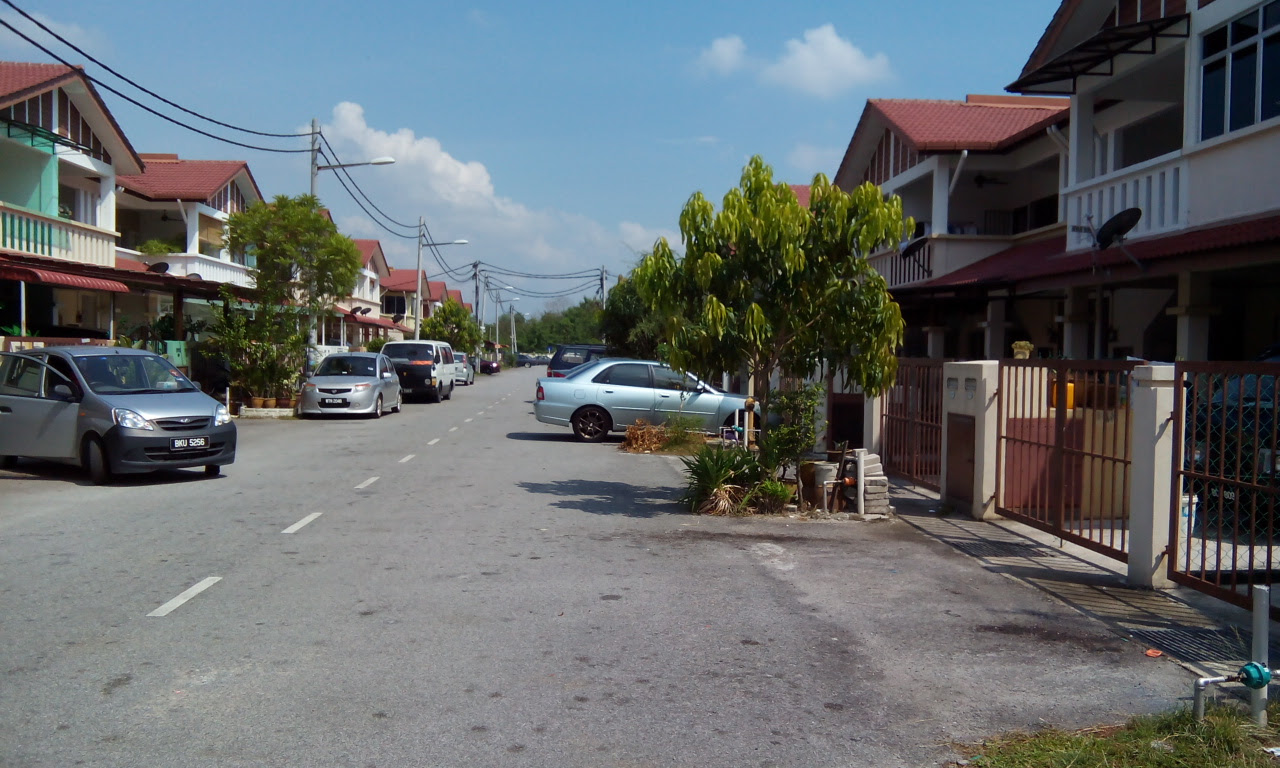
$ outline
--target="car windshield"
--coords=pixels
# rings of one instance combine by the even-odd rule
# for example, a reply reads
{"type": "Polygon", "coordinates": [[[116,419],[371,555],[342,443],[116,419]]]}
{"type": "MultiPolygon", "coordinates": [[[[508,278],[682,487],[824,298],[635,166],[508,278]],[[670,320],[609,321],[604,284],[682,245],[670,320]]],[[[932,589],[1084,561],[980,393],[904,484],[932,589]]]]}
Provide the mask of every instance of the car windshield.
{"type": "Polygon", "coordinates": [[[428,344],[396,343],[388,343],[382,348],[382,353],[390,358],[400,360],[433,360],[435,353],[433,346],[428,344]]]}
{"type": "Polygon", "coordinates": [[[169,361],[157,355],[129,355],[105,354],[99,355],[75,356],[74,361],[92,391],[99,394],[140,394],[197,391],[196,387],[169,361]]]}
{"type": "Polygon", "coordinates": [[[325,358],[315,372],[315,376],[353,376],[370,377],[375,375],[375,362],[373,358],[361,357],[353,357],[332,355],[325,358]]]}
{"type": "Polygon", "coordinates": [[[455,358],[456,362],[465,363],[467,362],[467,355],[463,353],[455,353],[455,358]]]}

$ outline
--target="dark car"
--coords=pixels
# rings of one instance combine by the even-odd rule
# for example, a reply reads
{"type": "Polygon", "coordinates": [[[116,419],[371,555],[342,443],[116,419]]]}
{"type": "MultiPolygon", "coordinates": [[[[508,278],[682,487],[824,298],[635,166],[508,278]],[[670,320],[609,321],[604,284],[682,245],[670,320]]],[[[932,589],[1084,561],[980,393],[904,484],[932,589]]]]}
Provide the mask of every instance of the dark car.
{"type": "Polygon", "coordinates": [[[500,372],[501,368],[500,363],[494,360],[481,359],[478,365],[478,369],[480,373],[491,375],[500,372]]]}
{"type": "Polygon", "coordinates": [[[605,357],[607,349],[606,345],[580,344],[563,344],[557,346],[547,366],[546,376],[553,378],[563,377],[566,372],[583,364],[605,357]]]}
{"type": "Polygon", "coordinates": [[[1200,374],[1201,380],[1188,383],[1185,459],[1191,477],[1188,487],[1194,506],[1194,531],[1217,537],[1220,528],[1225,536],[1244,539],[1259,538],[1280,538],[1280,521],[1264,513],[1271,508],[1280,489],[1280,447],[1277,443],[1278,404],[1276,397],[1276,375],[1262,372],[1272,367],[1280,375],[1280,356],[1271,350],[1259,362],[1267,364],[1260,372],[1217,374],[1200,374]]]}
{"type": "Polygon", "coordinates": [[[530,368],[536,365],[541,365],[547,362],[546,359],[536,355],[524,353],[521,353],[517,356],[516,365],[518,367],[530,368]]]}

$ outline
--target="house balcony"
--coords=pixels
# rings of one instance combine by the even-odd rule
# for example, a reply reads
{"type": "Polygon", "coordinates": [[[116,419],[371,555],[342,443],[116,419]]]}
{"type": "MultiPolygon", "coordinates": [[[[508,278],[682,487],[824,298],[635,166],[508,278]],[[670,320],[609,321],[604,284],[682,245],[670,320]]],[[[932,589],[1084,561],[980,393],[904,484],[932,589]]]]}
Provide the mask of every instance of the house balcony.
{"type": "Polygon", "coordinates": [[[889,290],[926,282],[975,263],[1018,244],[1043,238],[1060,228],[1062,224],[1054,224],[1014,235],[933,235],[915,256],[903,259],[899,250],[877,252],[868,258],[869,264],[887,280],[889,290]]]}
{"type": "Polygon", "coordinates": [[[1140,208],[1143,214],[1137,225],[1127,236],[1132,238],[1162,234],[1190,226],[1190,164],[1183,151],[1179,150],[1070,187],[1063,191],[1068,225],[1067,250],[1090,248],[1094,243],[1092,231],[1123,210],[1135,207],[1140,208]]]}
{"type": "Polygon", "coordinates": [[[42,214],[0,201],[0,248],[23,254],[114,268],[118,233],[78,222],[42,214]]]}
{"type": "Polygon", "coordinates": [[[197,276],[203,280],[230,284],[251,289],[254,285],[251,267],[225,259],[190,253],[174,253],[158,255],[143,255],[136,251],[121,248],[117,251],[122,255],[151,265],[160,262],[168,265],[166,273],[183,277],[197,276]]]}

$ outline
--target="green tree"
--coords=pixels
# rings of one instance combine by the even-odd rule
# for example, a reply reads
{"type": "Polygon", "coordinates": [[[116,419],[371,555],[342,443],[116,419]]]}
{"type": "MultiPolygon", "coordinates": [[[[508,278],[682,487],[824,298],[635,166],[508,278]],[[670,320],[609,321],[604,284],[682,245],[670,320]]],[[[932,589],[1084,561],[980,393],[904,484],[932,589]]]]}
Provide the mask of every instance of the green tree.
{"type": "Polygon", "coordinates": [[[720,212],[698,191],[688,201],[679,220],[685,255],[678,259],[664,237],[633,272],[639,296],[662,317],[672,366],[706,375],[735,372],[745,365],[753,377],[767,424],[769,380],[775,371],[802,376],[810,374],[822,360],[846,371],[848,379],[874,396],[890,384],[896,373],[895,351],[902,341],[903,319],[882,278],[864,258],[880,247],[900,242],[914,225],[903,217],[900,198],[883,196],[878,187],[867,182],[848,193],[834,186],[821,173],[812,180],[809,208],[802,206],[788,185],[774,182],[771,168],[757,155],[744,167],[739,186],[725,194],[720,212]]]}
{"type": "Polygon", "coordinates": [[[259,202],[229,217],[227,243],[229,250],[255,254],[257,267],[252,273],[259,300],[264,303],[294,303],[311,315],[328,312],[334,301],[352,294],[362,262],[355,242],[338,232],[335,225],[322,211],[316,198],[309,195],[294,197],[280,195],[270,202],[259,202]]]}
{"type": "Polygon", "coordinates": [[[662,318],[655,313],[640,297],[633,279],[623,278],[610,290],[605,302],[600,319],[601,335],[611,350],[623,356],[645,359],[660,359],[665,350],[662,318]]]}
{"type": "Polygon", "coordinates": [[[481,329],[464,306],[449,297],[442,305],[434,310],[431,315],[422,322],[422,337],[447,342],[457,351],[474,354],[482,340],[481,329]]]}

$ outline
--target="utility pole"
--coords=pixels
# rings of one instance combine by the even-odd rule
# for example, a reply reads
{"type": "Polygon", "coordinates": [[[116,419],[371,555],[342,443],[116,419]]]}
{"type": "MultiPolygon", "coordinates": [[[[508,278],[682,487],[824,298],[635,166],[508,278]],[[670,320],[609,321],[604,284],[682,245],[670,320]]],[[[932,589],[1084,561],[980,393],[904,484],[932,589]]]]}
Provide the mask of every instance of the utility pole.
{"type": "Polygon", "coordinates": [[[479,270],[479,260],[473,263],[473,271],[472,276],[474,288],[474,300],[473,309],[477,324],[481,323],[480,306],[480,293],[479,270]]]}
{"type": "Polygon", "coordinates": [[[606,294],[606,271],[604,266],[602,265],[600,273],[600,278],[599,297],[602,304],[604,302],[606,294]]]}
{"type": "Polygon", "coordinates": [[[415,318],[414,340],[421,339],[422,309],[421,293],[422,281],[422,254],[425,226],[425,217],[420,216],[417,241],[417,258],[415,276],[416,280],[415,299],[415,318]]]}

